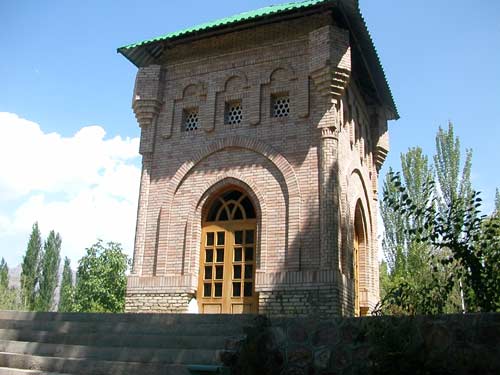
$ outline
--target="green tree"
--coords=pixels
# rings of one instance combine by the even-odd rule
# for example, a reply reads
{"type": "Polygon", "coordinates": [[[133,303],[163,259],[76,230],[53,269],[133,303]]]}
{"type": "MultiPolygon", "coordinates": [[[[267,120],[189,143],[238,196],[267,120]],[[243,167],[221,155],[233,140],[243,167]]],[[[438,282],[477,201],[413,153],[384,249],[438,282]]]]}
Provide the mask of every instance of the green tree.
{"type": "Polygon", "coordinates": [[[64,266],[62,276],[62,280],[60,290],[60,295],[58,309],[59,312],[71,312],[73,309],[73,300],[74,292],[73,281],[73,277],[71,268],[70,264],[70,260],[67,256],[64,261],[64,266]]]}
{"type": "Polygon", "coordinates": [[[0,289],[4,289],[2,290],[8,289],[9,285],[9,276],[8,272],[9,272],[8,266],[6,262],[2,256],[2,258],[0,262],[0,289]]]}
{"type": "Polygon", "coordinates": [[[382,260],[379,265],[379,276],[380,294],[382,298],[387,294],[387,288],[390,288],[390,278],[389,273],[388,266],[386,261],[382,260]]]}
{"type": "Polygon", "coordinates": [[[23,306],[22,305],[19,293],[18,294],[18,289],[12,288],[0,288],[0,310],[21,310],[23,306]]]}
{"type": "MultiPolygon", "coordinates": [[[[459,138],[455,135],[453,125],[450,121],[447,131],[440,127],[436,136],[436,154],[434,157],[434,162],[436,170],[436,180],[439,186],[438,204],[444,216],[451,207],[460,204],[464,204],[470,200],[473,193],[473,190],[470,177],[472,164],[472,150],[466,149],[464,161],[462,157],[459,138]]],[[[458,302],[462,306],[461,308],[464,312],[466,309],[463,292],[462,280],[457,279],[450,296],[450,301],[458,302]]],[[[447,249],[444,249],[445,254],[447,249]]],[[[457,266],[457,264],[452,265],[457,266]]]]}
{"type": "Polygon", "coordinates": [[[40,272],[40,260],[42,249],[42,242],[41,235],[37,222],[32,226],[32,230],[25,255],[24,255],[22,264],[21,283],[21,290],[22,302],[25,308],[29,310],[35,310],[36,295],[40,272]]]}
{"type": "Polygon", "coordinates": [[[19,295],[18,290],[14,288],[9,288],[9,281],[8,266],[3,257],[0,262],[0,310],[19,310],[21,307],[19,295]]]}
{"type": "Polygon", "coordinates": [[[121,245],[117,243],[110,242],[105,245],[101,240],[86,250],[86,255],[79,262],[76,279],[75,302],[75,310],[82,312],[123,312],[125,304],[126,278],[125,273],[128,267],[129,262],[127,256],[123,253],[121,245]]]}
{"type": "Polygon", "coordinates": [[[392,312],[404,313],[410,310],[417,313],[457,312],[465,308],[461,278],[450,279],[449,274],[457,274],[456,268],[462,265],[456,261],[445,263],[440,260],[449,257],[450,249],[437,247],[430,241],[422,241],[422,238],[428,238],[435,228],[422,226],[424,219],[416,207],[423,211],[439,209],[444,218],[451,207],[469,201],[473,192],[470,177],[472,161],[472,152],[467,149],[464,162],[462,159],[459,138],[455,136],[453,126],[450,122],[446,130],[439,128],[436,137],[436,153],[433,158],[434,166],[430,164],[428,159],[418,146],[401,155],[402,175],[395,179],[391,168],[384,182],[383,192],[384,198],[381,203],[381,214],[384,222],[385,232],[382,246],[389,266],[389,275],[381,289],[385,291],[392,291],[393,296],[397,294],[399,299],[393,301],[392,312]],[[414,209],[402,216],[399,209],[402,203],[410,198],[414,209]],[[396,303],[404,304],[408,308],[400,310],[396,303]],[[419,232],[411,233],[410,228],[420,228],[419,232]]]}
{"type": "Polygon", "coordinates": [[[44,251],[41,262],[41,275],[39,285],[39,289],[36,306],[37,310],[42,311],[49,311],[52,309],[54,297],[54,293],[58,283],[58,277],[60,261],[61,237],[52,230],[46,240],[44,246],[44,251]]]}
{"type": "Polygon", "coordinates": [[[415,292],[411,287],[403,283],[389,293],[381,305],[397,306],[409,313],[441,313],[445,304],[457,282],[463,280],[466,300],[470,311],[500,311],[500,276],[498,272],[500,265],[500,224],[496,218],[490,219],[480,216],[481,200],[476,192],[472,191],[469,198],[455,196],[444,208],[436,209],[434,202],[439,198],[433,197],[423,206],[416,205],[408,195],[405,187],[401,182],[400,176],[396,174],[392,178],[402,194],[401,199],[396,200],[386,194],[383,199],[401,215],[418,217],[421,224],[408,227],[406,232],[420,242],[430,242],[437,251],[439,262],[444,268],[435,275],[443,276],[445,282],[434,278],[437,282],[426,289],[422,289],[419,294],[423,299],[412,305],[411,293],[415,292]]]}
{"type": "Polygon", "coordinates": [[[467,148],[462,170],[460,172],[462,161],[461,157],[460,140],[454,133],[453,123],[448,123],[448,130],[444,130],[440,127],[436,136],[436,153],[434,160],[436,171],[437,182],[438,182],[442,200],[441,205],[445,210],[454,203],[461,201],[457,198],[464,198],[466,200],[471,197],[472,189],[470,178],[472,162],[472,151],[467,148]]]}
{"type": "MultiPolygon", "coordinates": [[[[403,281],[415,285],[422,284],[427,276],[429,268],[430,247],[415,240],[405,230],[417,220],[415,217],[401,215],[388,205],[386,201],[381,201],[381,215],[384,223],[385,231],[382,243],[384,254],[387,261],[387,276],[381,280],[382,296],[395,285],[403,281]]],[[[419,147],[414,147],[401,155],[401,162],[405,181],[407,181],[407,188],[406,192],[416,203],[423,204],[433,193],[432,185],[426,184],[432,179],[432,168],[427,158],[419,147]]],[[[388,195],[394,200],[402,199],[402,193],[391,177],[394,171],[390,169],[384,182],[383,189],[384,195],[388,195]]]]}
{"type": "Polygon", "coordinates": [[[495,206],[493,215],[499,217],[500,217],[500,192],[498,188],[496,189],[495,200],[495,206]]]}

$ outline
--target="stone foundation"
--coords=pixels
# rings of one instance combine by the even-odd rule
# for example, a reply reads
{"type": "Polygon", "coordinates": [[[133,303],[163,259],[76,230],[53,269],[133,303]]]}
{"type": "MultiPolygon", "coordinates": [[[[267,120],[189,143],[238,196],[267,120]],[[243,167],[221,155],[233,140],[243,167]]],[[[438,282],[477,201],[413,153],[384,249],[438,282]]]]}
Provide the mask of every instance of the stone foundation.
{"type": "Polygon", "coordinates": [[[338,292],[335,288],[327,286],[323,286],[314,289],[294,290],[259,292],[259,313],[270,316],[280,316],[284,315],[291,316],[303,316],[313,314],[319,315],[327,317],[339,316],[338,292]]]}
{"type": "Polygon", "coordinates": [[[127,293],[125,307],[125,312],[130,313],[186,313],[188,310],[188,304],[192,297],[192,294],[186,293],[127,293]]]}

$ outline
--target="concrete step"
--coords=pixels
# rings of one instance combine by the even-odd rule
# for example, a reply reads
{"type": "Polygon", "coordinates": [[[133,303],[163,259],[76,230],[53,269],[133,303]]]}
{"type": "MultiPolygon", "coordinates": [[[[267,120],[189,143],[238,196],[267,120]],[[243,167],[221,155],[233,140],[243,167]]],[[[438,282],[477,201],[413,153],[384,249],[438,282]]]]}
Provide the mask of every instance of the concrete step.
{"type": "Polygon", "coordinates": [[[152,313],[140,314],[124,313],[120,314],[102,313],[64,313],[42,312],[30,312],[4,311],[0,310],[0,320],[18,320],[41,321],[47,322],[52,321],[85,322],[143,324],[145,323],[157,326],[166,326],[182,324],[197,324],[201,323],[208,324],[251,324],[258,315],[244,314],[240,315],[224,314],[156,314],[152,313]]]}
{"type": "Polygon", "coordinates": [[[0,352],[0,367],[5,367],[15,369],[24,369],[72,374],[113,375],[136,374],[159,375],[190,375],[190,372],[186,366],[181,365],[157,363],[144,363],[94,360],[90,359],[53,357],[39,356],[5,352],[0,352]]]}
{"type": "Polygon", "coordinates": [[[65,374],[50,372],[36,370],[18,369],[14,369],[10,368],[0,367],[0,375],[68,375],[70,374],[65,374]]]}
{"type": "Polygon", "coordinates": [[[220,363],[220,350],[194,349],[167,349],[145,348],[109,347],[100,347],[77,345],[70,345],[16,341],[0,340],[0,352],[4,352],[37,356],[73,358],[78,359],[89,359],[101,361],[135,362],[142,363],[186,364],[215,365],[220,363]]]}
{"type": "Polygon", "coordinates": [[[68,321],[14,320],[0,319],[0,329],[13,329],[18,330],[29,329],[37,331],[48,331],[60,333],[75,334],[98,333],[107,334],[150,334],[195,336],[229,336],[240,333],[246,325],[241,322],[229,323],[222,322],[218,324],[201,322],[198,324],[179,324],[164,326],[160,326],[147,322],[137,323],[135,324],[122,322],[116,323],[82,322],[68,321]]]}
{"type": "Polygon", "coordinates": [[[245,315],[131,314],[36,313],[0,311],[0,375],[67,375],[72,374],[111,375],[126,374],[165,375],[190,374],[189,368],[197,374],[227,373],[228,369],[222,366],[221,355],[228,356],[237,349],[240,342],[245,338],[245,327],[255,326],[255,316],[245,315]]]}
{"type": "Polygon", "coordinates": [[[236,339],[244,337],[242,335],[230,336],[190,336],[164,335],[152,333],[147,335],[135,334],[128,335],[118,334],[71,334],[59,333],[51,331],[39,331],[27,329],[15,330],[17,329],[0,329],[0,340],[20,341],[74,345],[81,345],[103,347],[153,348],[162,349],[172,349],[176,348],[187,349],[224,349],[227,339],[236,339]]]}

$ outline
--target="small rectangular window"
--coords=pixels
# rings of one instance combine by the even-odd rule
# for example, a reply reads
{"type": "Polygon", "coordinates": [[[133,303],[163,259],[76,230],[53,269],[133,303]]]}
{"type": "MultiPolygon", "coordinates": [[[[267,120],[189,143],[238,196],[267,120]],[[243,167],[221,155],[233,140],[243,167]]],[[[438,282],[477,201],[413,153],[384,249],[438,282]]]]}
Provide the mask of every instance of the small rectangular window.
{"type": "Polygon", "coordinates": [[[215,275],[215,279],[221,280],[222,278],[223,280],[223,267],[222,265],[220,266],[216,266],[215,268],[216,270],[215,275]]]}
{"type": "Polygon", "coordinates": [[[290,99],[288,93],[283,93],[281,94],[276,94],[271,96],[271,100],[272,116],[276,118],[288,117],[290,110],[290,99]]]}
{"type": "Polygon", "coordinates": [[[242,105],[241,100],[236,100],[238,101],[234,101],[226,102],[225,109],[225,124],[240,124],[242,121],[242,105]]]}
{"type": "Polygon", "coordinates": [[[253,287],[252,282],[245,282],[244,285],[244,296],[247,297],[251,297],[253,293],[253,287]]]}
{"type": "Polygon", "coordinates": [[[239,282],[233,282],[233,297],[240,297],[241,295],[241,283],[239,282]]]}
{"type": "Polygon", "coordinates": [[[199,123],[199,111],[198,106],[194,108],[184,109],[183,112],[183,130],[187,132],[192,131],[198,129],[199,123]]]}
{"type": "Polygon", "coordinates": [[[205,266],[205,274],[204,279],[207,280],[211,280],[212,278],[212,266],[205,266]]]}
{"type": "Polygon", "coordinates": [[[204,291],[203,296],[206,297],[211,297],[212,289],[212,284],[210,283],[205,283],[204,286],[204,291]]]}
{"type": "Polygon", "coordinates": [[[214,283],[214,289],[215,287],[214,293],[214,297],[222,297],[222,292],[223,284],[221,283],[214,283]]]}

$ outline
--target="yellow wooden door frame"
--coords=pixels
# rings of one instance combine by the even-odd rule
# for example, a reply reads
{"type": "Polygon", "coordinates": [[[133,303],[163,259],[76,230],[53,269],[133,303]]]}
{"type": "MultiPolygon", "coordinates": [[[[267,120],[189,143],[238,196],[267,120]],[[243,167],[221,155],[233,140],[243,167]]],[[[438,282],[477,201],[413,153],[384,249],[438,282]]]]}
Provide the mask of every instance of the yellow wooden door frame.
{"type": "Polygon", "coordinates": [[[258,309],[258,296],[255,290],[255,279],[257,240],[256,235],[257,223],[255,219],[212,222],[203,224],[200,250],[200,262],[197,298],[200,313],[256,313],[258,309]]]}

